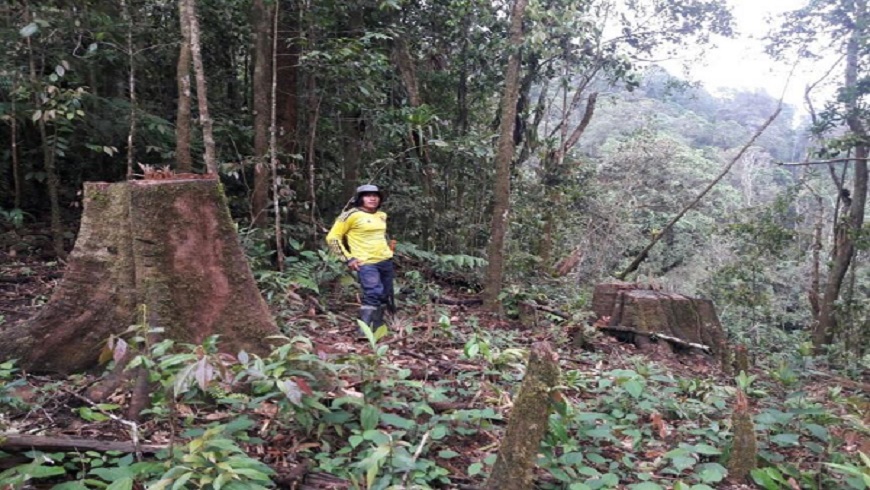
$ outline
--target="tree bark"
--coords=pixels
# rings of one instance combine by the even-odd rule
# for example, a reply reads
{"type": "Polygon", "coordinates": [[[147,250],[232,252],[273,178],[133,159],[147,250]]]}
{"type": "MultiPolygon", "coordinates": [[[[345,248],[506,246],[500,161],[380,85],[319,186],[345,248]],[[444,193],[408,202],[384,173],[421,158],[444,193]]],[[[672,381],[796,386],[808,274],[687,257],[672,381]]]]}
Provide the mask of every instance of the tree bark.
{"type": "Polygon", "coordinates": [[[280,17],[280,6],[276,1],[273,12],[271,38],[272,42],[271,51],[270,107],[269,148],[272,195],[277,271],[284,272],[284,257],[283,238],[281,222],[280,198],[278,168],[279,166],[277,132],[277,109],[276,105],[277,81],[277,59],[278,25],[280,17]]]}
{"type": "Polygon", "coordinates": [[[190,42],[195,74],[200,123],[202,127],[204,150],[204,160],[207,173],[218,174],[215,145],[213,134],[213,124],[209,114],[206,77],[201,52],[200,31],[196,8],[196,0],[183,0],[186,11],[186,16],[189,20],[191,37],[190,42]]]}
{"type": "Polygon", "coordinates": [[[164,337],[183,342],[200,343],[211,335],[220,334],[222,350],[235,354],[241,349],[264,354],[268,352],[268,336],[278,332],[270,313],[258,290],[236,235],[235,228],[217,178],[202,179],[136,180],[113,184],[86,182],[84,190],[84,210],[76,247],[72,252],[64,278],[49,301],[33,319],[4,331],[0,337],[0,359],[18,358],[24,368],[33,371],[70,373],[90,368],[97,363],[101,344],[111,335],[120,335],[134,322],[137,305],[144,304],[152,314],[151,326],[164,328],[164,337]]]}
{"type": "Polygon", "coordinates": [[[733,438],[731,455],[728,466],[729,474],[729,480],[742,483],[747,480],[751,472],[757,465],[757,444],[754,426],[746,395],[738,388],[736,396],[735,407],[732,416],[733,438]]]}
{"type": "Polygon", "coordinates": [[[497,459],[490,476],[484,487],[485,490],[527,490],[533,488],[534,470],[541,441],[548,430],[552,391],[559,383],[559,372],[558,357],[546,341],[532,345],[526,374],[511,412],[505,436],[500,445],[497,459]]]}
{"type": "MultiPolygon", "coordinates": [[[[22,197],[22,182],[21,169],[18,152],[18,129],[16,96],[12,94],[11,101],[10,136],[10,149],[12,165],[13,187],[14,196],[13,205],[14,209],[20,209],[22,197]]],[[[17,75],[13,87],[13,93],[17,88],[17,75]]]]}
{"type": "Polygon", "coordinates": [[[301,36],[299,24],[300,12],[296,10],[303,8],[296,2],[279,2],[279,9],[281,21],[280,27],[275,34],[277,38],[276,73],[278,81],[278,90],[276,96],[276,103],[278,134],[278,147],[281,153],[288,155],[298,152],[298,135],[299,77],[300,40],[301,36]]]}
{"type": "Polygon", "coordinates": [[[254,187],[251,198],[251,215],[253,224],[258,227],[265,227],[268,222],[268,200],[270,173],[268,162],[271,115],[272,104],[270,99],[271,81],[272,46],[270,33],[272,26],[270,21],[271,9],[267,8],[264,0],[254,0],[252,6],[253,25],[255,40],[253,78],[252,82],[254,121],[254,187]]]}
{"type": "Polygon", "coordinates": [[[191,142],[191,82],[190,78],[191,52],[190,25],[184,6],[185,0],[178,0],[179,9],[180,31],[182,36],[182,40],[179,50],[179,57],[177,66],[178,103],[176,119],[176,158],[178,172],[188,173],[192,171],[191,142]]]}
{"type": "Polygon", "coordinates": [[[815,351],[820,352],[824,346],[832,342],[837,323],[836,312],[836,302],[840,295],[843,281],[852,262],[855,252],[855,243],[863,227],[868,183],[868,134],[861,118],[862,111],[858,107],[855,93],[858,89],[859,71],[859,61],[863,39],[863,29],[867,22],[866,0],[855,0],[854,5],[855,24],[847,46],[844,93],[849,94],[846,100],[846,121],[850,131],[859,143],[854,150],[854,177],[851,195],[851,203],[845,200],[843,216],[843,220],[835,223],[835,251],[822,296],[818,320],[814,326],[812,338],[815,351]]]}
{"type": "Polygon", "coordinates": [[[504,243],[508,228],[508,219],[510,208],[510,168],[515,148],[513,135],[516,116],[516,106],[519,90],[520,50],[523,40],[523,31],[522,26],[527,0],[515,0],[511,15],[510,38],[510,51],[505,78],[505,86],[500,105],[501,117],[499,131],[499,137],[495,162],[496,171],[493,194],[493,212],[490,230],[490,241],[487,249],[488,263],[486,271],[486,284],[483,294],[485,307],[491,311],[500,311],[499,295],[503,284],[504,266],[504,243]]]}

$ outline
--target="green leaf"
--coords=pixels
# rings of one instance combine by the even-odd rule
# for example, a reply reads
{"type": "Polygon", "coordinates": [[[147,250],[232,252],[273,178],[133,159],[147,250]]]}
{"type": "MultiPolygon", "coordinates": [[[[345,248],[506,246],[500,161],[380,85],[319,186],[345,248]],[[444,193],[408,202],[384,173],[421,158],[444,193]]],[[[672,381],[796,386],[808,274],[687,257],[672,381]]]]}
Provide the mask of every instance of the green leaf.
{"type": "Polygon", "coordinates": [[[824,427],[820,425],[816,424],[807,424],[805,427],[813,436],[826,443],[829,439],[829,435],[828,430],[824,427]]]}
{"type": "Polygon", "coordinates": [[[438,457],[445,459],[450,459],[460,455],[460,454],[454,451],[450,450],[442,450],[438,452],[438,457]]]}
{"type": "Polygon", "coordinates": [[[700,465],[695,469],[695,473],[702,483],[717,483],[723,480],[727,474],[727,470],[721,465],[717,463],[706,463],[701,465],[700,465]]]}
{"type": "Polygon", "coordinates": [[[689,456],[677,456],[672,458],[672,464],[678,473],[681,473],[685,470],[693,467],[697,462],[696,458],[689,456]]]}
{"type": "Polygon", "coordinates": [[[113,481],[105,490],[132,490],[133,486],[133,479],[129,477],[126,477],[119,480],[113,481]]]}
{"type": "Polygon", "coordinates": [[[644,387],[642,383],[636,379],[632,379],[627,381],[623,385],[624,389],[635,399],[639,398],[643,392],[644,387]]]}
{"type": "Polygon", "coordinates": [[[62,475],[66,473],[66,471],[63,467],[50,466],[28,465],[26,471],[27,474],[34,478],[44,478],[54,476],[62,475]]]}
{"type": "Polygon", "coordinates": [[[771,442],[781,446],[796,446],[800,444],[799,435],[797,434],[788,433],[786,434],[778,434],[770,438],[771,442]]]}
{"type": "Polygon", "coordinates": [[[478,474],[482,471],[483,465],[479,462],[475,462],[477,463],[473,463],[469,466],[467,471],[469,476],[474,476],[478,474]]]}
{"type": "Polygon", "coordinates": [[[402,429],[406,429],[407,430],[413,428],[417,423],[413,421],[400,416],[393,413],[381,413],[381,423],[402,429]]]}
{"type": "Polygon", "coordinates": [[[707,444],[701,443],[693,446],[694,452],[705,455],[720,455],[722,451],[712,446],[707,444]]]}
{"type": "Polygon", "coordinates": [[[770,471],[774,468],[763,468],[751,470],[750,474],[755,483],[761,486],[766,490],[780,490],[780,484],[771,476],[770,471]]]}
{"type": "Polygon", "coordinates": [[[52,487],[52,490],[87,490],[90,488],[86,484],[80,481],[75,481],[73,482],[67,482],[61,483],[52,487]]]}
{"type": "Polygon", "coordinates": [[[656,483],[647,481],[641,483],[630,485],[628,488],[632,490],[663,490],[665,488],[656,483]]]}
{"type": "Polygon", "coordinates": [[[448,433],[448,428],[443,425],[438,425],[433,427],[430,434],[432,439],[437,440],[443,439],[448,433]]]}
{"type": "Polygon", "coordinates": [[[559,459],[560,463],[571,466],[575,466],[580,464],[583,460],[583,454],[580,452],[569,452],[562,455],[559,459]]]}
{"type": "Polygon", "coordinates": [[[30,37],[39,31],[39,27],[37,23],[33,22],[20,29],[19,33],[22,37],[26,38],[30,37]]]}
{"type": "Polygon", "coordinates": [[[375,405],[368,404],[363,407],[361,411],[361,425],[364,430],[372,430],[376,428],[378,424],[380,416],[379,410],[375,405]]]}

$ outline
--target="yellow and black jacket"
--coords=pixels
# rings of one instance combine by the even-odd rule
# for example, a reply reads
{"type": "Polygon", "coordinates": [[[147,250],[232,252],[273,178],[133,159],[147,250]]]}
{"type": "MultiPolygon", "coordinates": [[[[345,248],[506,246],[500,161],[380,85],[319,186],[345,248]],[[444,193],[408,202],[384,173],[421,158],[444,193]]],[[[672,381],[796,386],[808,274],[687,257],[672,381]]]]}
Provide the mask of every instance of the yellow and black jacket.
{"type": "Polygon", "coordinates": [[[357,259],[361,265],[377,263],[392,258],[393,253],[388,244],[386,236],[386,228],[387,214],[381,211],[369,213],[357,208],[352,208],[339,216],[325,239],[331,251],[346,262],[352,259],[357,259]]]}

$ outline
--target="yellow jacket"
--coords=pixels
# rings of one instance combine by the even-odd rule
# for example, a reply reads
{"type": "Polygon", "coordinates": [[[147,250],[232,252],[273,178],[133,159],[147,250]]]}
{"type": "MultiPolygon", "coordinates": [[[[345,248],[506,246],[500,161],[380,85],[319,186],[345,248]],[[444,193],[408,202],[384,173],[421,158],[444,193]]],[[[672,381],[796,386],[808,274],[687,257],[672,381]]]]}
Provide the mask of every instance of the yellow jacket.
{"type": "Polygon", "coordinates": [[[386,238],[387,214],[381,211],[369,213],[357,208],[353,208],[339,215],[326,238],[327,243],[331,251],[346,262],[352,259],[357,259],[361,265],[372,264],[393,258],[393,253],[389,246],[386,238]]]}

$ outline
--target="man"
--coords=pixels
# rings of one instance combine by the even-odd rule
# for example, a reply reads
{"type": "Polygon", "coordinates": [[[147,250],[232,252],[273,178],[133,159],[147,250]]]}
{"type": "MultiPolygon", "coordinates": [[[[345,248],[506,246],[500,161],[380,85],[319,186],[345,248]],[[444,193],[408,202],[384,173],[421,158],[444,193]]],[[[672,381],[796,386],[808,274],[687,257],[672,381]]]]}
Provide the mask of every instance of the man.
{"type": "Polygon", "coordinates": [[[391,305],[393,292],[394,267],[392,262],[393,252],[386,238],[387,222],[387,214],[379,210],[383,200],[383,195],[376,185],[362,185],[356,189],[352,208],[342,213],[337,219],[326,238],[327,243],[333,253],[342,259],[352,271],[357,271],[363,294],[360,319],[374,330],[384,324],[383,320],[384,308],[391,305]]]}

